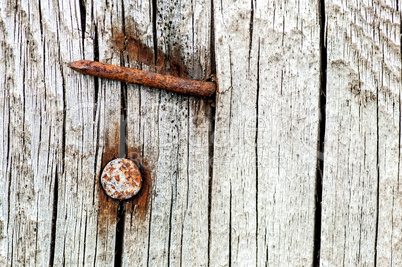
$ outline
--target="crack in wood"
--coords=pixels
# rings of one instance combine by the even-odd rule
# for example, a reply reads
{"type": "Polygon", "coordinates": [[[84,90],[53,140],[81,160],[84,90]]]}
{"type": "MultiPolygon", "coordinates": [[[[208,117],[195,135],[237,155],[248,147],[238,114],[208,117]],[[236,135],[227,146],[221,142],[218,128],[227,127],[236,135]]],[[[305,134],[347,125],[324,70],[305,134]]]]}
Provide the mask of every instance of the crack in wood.
{"type": "Polygon", "coordinates": [[[320,23],[320,74],[319,111],[319,119],[317,145],[317,162],[316,173],[315,196],[314,232],[313,259],[313,266],[319,266],[320,264],[321,231],[322,217],[322,198],[323,184],[324,158],[324,142],[325,138],[326,116],[326,87],[327,79],[326,75],[327,69],[327,62],[326,33],[325,29],[326,25],[325,14],[325,0],[321,0],[319,9],[320,23]]]}
{"type": "Polygon", "coordinates": [[[53,197],[53,205],[51,225],[50,246],[49,262],[49,266],[54,266],[55,252],[56,230],[57,221],[58,201],[58,186],[59,174],[58,176],[59,170],[58,165],[56,164],[54,180],[53,197]]]}
{"type": "Polygon", "coordinates": [[[256,235],[255,239],[256,243],[256,263],[258,263],[258,249],[259,251],[258,245],[259,225],[258,221],[259,215],[258,211],[259,207],[258,196],[258,192],[259,186],[258,188],[259,176],[259,163],[258,158],[259,150],[258,152],[259,122],[259,110],[260,88],[260,52],[261,54],[260,47],[260,38],[258,41],[257,63],[257,74],[256,81],[257,85],[256,92],[256,113],[255,132],[256,130],[255,137],[255,160],[256,182],[255,184],[256,188],[256,235]]]}

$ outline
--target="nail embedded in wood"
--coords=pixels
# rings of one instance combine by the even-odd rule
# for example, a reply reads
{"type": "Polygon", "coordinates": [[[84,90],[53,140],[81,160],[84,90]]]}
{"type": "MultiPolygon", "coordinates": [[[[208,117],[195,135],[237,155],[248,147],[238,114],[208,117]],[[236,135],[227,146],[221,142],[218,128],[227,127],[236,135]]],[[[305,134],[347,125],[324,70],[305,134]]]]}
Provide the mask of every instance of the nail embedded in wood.
{"type": "Polygon", "coordinates": [[[88,60],[78,60],[68,64],[68,67],[84,74],[130,83],[133,83],[155,88],[162,89],[178,93],[181,93],[196,96],[211,96],[216,90],[216,84],[213,82],[208,82],[198,81],[166,75],[135,69],[124,67],[88,60]]]}
{"type": "Polygon", "coordinates": [[[111,161],[106,165],[102,173],[101,178],[101,184],[107,195],[112,198],[120,200],[128,199],[136,195],[140,190],[142,186],[142,179],[140,171],[137,165],[131,160],[122,158],[118,158],[111,161]]]}

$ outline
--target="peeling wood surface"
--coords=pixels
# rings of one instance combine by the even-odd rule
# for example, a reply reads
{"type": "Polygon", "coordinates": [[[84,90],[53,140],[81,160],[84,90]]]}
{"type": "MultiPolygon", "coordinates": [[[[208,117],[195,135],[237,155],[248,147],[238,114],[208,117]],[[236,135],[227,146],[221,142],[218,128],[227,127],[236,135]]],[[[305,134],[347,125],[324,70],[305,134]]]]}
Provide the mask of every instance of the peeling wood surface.
{"type": "Polygon", "coordinates": [[[0,266],[7,266],[168,266],[303,266],[314,265],[331,266],[402,265],[402,199],[400,182],[401,116],[400,92],[401,86],[400,13],[397,1],[351,1],[325,0],[322,7],[317,1],[195,1],[0,1],[0,179],[0,266]],[[82,58],[199,80],[215,79],[219,90],[213,98],[198,98],[81,75],[67,68],[67,63],[82,58]],[[99,183],[99,175],[107,161],[123,155],[137,162],[143,175],[144,187],[136,198],[120,203],[107,198],[99,183]]]}

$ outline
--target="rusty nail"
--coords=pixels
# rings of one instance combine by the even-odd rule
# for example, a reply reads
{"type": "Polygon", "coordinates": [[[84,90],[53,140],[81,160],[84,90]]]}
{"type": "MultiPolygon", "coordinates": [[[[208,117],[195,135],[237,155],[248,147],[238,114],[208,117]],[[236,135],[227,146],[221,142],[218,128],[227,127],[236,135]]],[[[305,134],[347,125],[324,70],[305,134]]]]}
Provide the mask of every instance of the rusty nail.
{"type": "Polygon", "coordinates": [[[88,60],[80,60],[69,63],[68,66],[72,69],[87,75],[90,75],[129,83],[133,83],[155,88],[186,94],[197,96],[211,96],[216,90],[216,84],[213,82],[208,82],[198,81],[161,74],[135,69],[124,67],[88,60]]]}
{"type": "Polygon", "coordinates": [[[103,188],[108,196],[115,199],[121,200],[130,198],[137,194],[140,190],[142,185],[142,180],[140,171],[137,165],[132,161],[128,159],[121,158],[117,158],[109,162],[105,167],[102,173],[101,178],[101,183],[103,188]]]}

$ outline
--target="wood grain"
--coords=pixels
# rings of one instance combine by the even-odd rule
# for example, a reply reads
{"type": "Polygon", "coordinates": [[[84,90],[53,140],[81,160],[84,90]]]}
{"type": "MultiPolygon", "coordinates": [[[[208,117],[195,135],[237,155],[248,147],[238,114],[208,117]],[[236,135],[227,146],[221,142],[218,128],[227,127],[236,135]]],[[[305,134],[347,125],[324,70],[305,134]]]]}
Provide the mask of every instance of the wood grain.
{"type": "MultiPolygon", "coordinates": [[[[209,158],[209,139],[212,117],[210,104],[207,99],[191,97],[127,84],[127,144],[129,155],[132,151],[150,171],[152,183],[149,202],[144,220],[141,217],[138,203],[127,203],[125,217],[123,265],[150,266],[208,266],[208,214],[209,158]]],[[[208,78],[211,61],[210,52],[210,24],[211,18],[209,1],[156,1],[156,6],[151,6],[147,3],[130,4],[129,0],[125,4],[125,35],[128,40],[139,40],[146,46],[157,49],[146,53],[152,53],[158,71],[189,78],[202,80],[208,78]]],[[[154,68],[141,63],[139,55],[129,51],[147,50],[138,44],[136,49],[125,49],[124,54],[128,66],[141,67],[147,70],[154,68]]]]}
{"type": "Polygon", "coordinates": [[[400,202],[401,197],[400,178],[400,127],[401,115],[400,102],[401,76],[400,33],[400,12],[395,1],[333,1],[326,1],[326,19],[328,62],[327,104],[326,108],[327,118],[325,137],[325,161],[323,187],[323,206],[321,245],[321,265],[326,266],[342,265],[353,266],[377,265],[382,266],[390,265],[398,266],[401,262],[401,220],[402,212],[400,202]]]}
{"type": "Polygon", "coordinates": [[[400,2],[391,0],[359,1],[325,0],[322,10],[319,2],[310,0],[290,1],[228,1],[161,1],[14,1],[0,1],[0,229],[0,266],[307,266],[319,262],[323,266],[402,265],[401,112],[400,2]],[[219,91],[213,98],[198,98],[77,74],[67,67],[67,62],[86,59],[198,80],[216,79],[219,91]],[[106,162],[120,156],[135,159],[141,168],[145,187],[135,199],[120,203],[107,198],[99,184],[99,175],[106,162]],[[322,190],[322,219],[318,199],[321,166],[324,167],[322,190]],[[324,140],[324,154],[317,149],[324,140]]]}
{"type": "Polygon", "coordinates": [[[2,177],[4,184],[2,198],[2,210],[3,236],[1,254],[2,262],[8,265],[107,265],[114,260],[114,241],[116,216],[99,212],[104,209],[98,198],[99,187],[97,179],[101,169],[102,152],[107,144],[113,145],[119,137],[119,115],[114,112],[120,105],[120,95],[101,85],[99,90],[95,87],[94,79],[76,75],[66,67],[68,62],[83,57],[94,58],[94,41],[82,34],[84,28],[80,17],[86,14],[89,19],[92,9],[89,5],[87,11],[80,9],[79,2],[42,2],[27,2],[5,5],[1,17],[4,28],[2,42],[4,50],[2,78],[8,83],[6,90],[2,90],[3,127],[7,130],[2,133],[3,154],[2,177]]]}
{"type": "Polygon", "coordinates": [[[277,1],[267,3],[263,1],[214,2],[217,73],[218,86],[214,152],[214,167],[212,189],[211,244],[211,264],[218,266],[296,266],[311,265],[313,260],[315,192],[319,114],[320,73],[319,26],[319,10],[316,1],[289,2],[277,1]]]}

